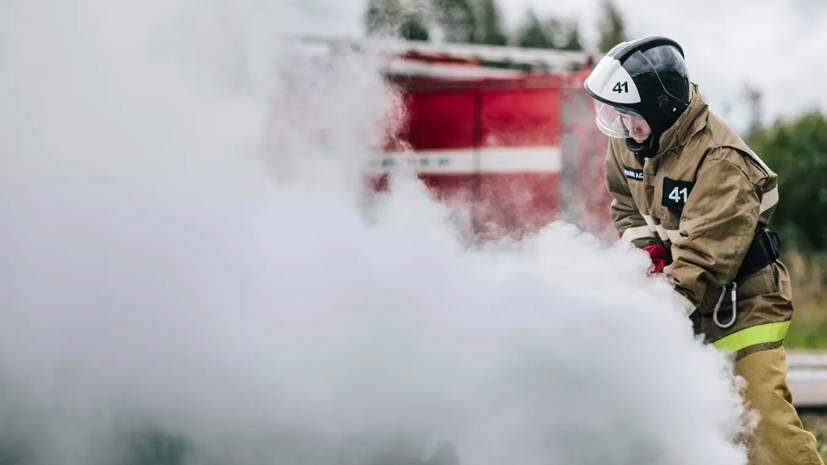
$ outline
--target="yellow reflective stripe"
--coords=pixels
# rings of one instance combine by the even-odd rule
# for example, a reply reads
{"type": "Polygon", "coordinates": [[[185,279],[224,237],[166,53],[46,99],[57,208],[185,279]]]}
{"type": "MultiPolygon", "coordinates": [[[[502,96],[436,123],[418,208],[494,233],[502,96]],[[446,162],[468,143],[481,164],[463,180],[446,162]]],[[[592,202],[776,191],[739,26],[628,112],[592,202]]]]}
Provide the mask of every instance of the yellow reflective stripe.
{"type": "Polygon", "coordinates": [[[725,354],[729,354],[753,345],[776,342],[783,340],[787,333],[791,321],[778,322],[760,325],[750,327],[727,336],[711,344],[725,354]]]}
{"type": "Polygon", "coordinates": [[[650,229],[658,234],[659,238],[663,241],[667,241],[668,239],[665,232],[664,228],[659,226],[654,220],[654,218],[649,215],[643,214],[641,211],[641,215],[647,224],[650,229]]]}
{"type": "Polygon", "coordinates": [[[685,313],[687,317],[696,311],[696,307],[686,296],[676,291],[672,293],[675,301],[685,313]]]}
{"type": "Polygon", "coordinates": [[[669,241],[673,244],[678,244],[684,241],[686,238],[682,236],[678,230],[665,229],[661,224],[657,223],[652,216],[641,213],[641,215],[651,231],[656,232],[658,237],[664,242],[669,241]]]}
{"type": "Polygon", "coordinates": [[[642,226],[627,228],[624,232],[621,238],[622,242],[631,243],[635,240],[643,238],[650,238],[654,239],[655,237],[652,231],[647,224],[642,226]]]}
{"type": "Polygon", "coordinates": [[[674,230],[664,229],[664,231],[669,240],[673,244],[679,244],[687,239],[681,235],[679,230],[674,230]]]}
{"type": "Polygon", "coordinates": [[[778,186],[776,186],[768,192],[764,193],[762,197],[759,213],[763,213],[776,205],[779,201],[779,197],[778,186]]]}

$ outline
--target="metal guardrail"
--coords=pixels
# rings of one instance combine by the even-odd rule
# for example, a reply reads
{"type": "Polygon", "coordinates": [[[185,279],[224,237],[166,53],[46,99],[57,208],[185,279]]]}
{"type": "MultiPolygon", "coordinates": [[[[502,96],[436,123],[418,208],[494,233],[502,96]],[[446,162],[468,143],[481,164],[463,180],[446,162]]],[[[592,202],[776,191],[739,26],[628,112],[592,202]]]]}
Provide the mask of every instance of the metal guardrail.
{"type": "Polygon", "coordinates": [[[801,413],[812,413],[827,414],[827,351],[814,352],[804,351],[788,351],[787,356],[788,367],[787,380],[792,392],[794,404],[801,413]]]}

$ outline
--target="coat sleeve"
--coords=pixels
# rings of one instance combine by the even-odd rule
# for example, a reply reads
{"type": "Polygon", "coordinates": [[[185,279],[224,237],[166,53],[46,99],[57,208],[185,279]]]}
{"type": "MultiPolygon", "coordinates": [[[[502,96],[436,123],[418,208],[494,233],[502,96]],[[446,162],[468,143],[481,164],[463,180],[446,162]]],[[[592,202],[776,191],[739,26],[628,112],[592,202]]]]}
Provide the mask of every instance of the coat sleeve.
{"type": "Polygon", "coordinates": [[[651,242],[658,241],[654,231],[647,225],[632,197],[623,171],[623,167],[617,156],[616,151],[611,143],[607,149],[606,160],[607,188],[612,197],[611,208],[611,219],[621,238],[625,242],[630,243],[640,248],[651,242]]]}
{"type": "Polygon", "coordinates": [[[758,223],[761,200],[761,184],[766,177],[755,167],[746,161],[742,155],[733,149],[721,148],[709,154],[699,168],[694,185],[683,209],[679,227],[680,239],[671,244],[672,263],[665,271],[678,292],[688,299],[694,307],[701,307],[710,291],[716,291],[733,280],[751,243],[758,223]]]}

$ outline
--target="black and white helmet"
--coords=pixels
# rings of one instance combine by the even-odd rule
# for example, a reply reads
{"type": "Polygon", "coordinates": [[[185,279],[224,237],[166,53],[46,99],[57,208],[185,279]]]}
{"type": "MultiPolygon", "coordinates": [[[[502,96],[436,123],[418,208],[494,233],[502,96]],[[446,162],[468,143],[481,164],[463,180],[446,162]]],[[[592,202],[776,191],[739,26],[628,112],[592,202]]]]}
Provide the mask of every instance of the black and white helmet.
{"type": "Polygon", "coordinates": [[[619,112],[643,118],[650,126],[655,144],[662,133],[673,125],[689,104],[690,98],[690,85],[682,48],[673,40],[662,37],[648,37],[618,44],[601,59],[585,81],[585,90],[595,99],[597,124],[601,131],[612,137],[629,139],[629,135],[621,120],[619,112]]]}

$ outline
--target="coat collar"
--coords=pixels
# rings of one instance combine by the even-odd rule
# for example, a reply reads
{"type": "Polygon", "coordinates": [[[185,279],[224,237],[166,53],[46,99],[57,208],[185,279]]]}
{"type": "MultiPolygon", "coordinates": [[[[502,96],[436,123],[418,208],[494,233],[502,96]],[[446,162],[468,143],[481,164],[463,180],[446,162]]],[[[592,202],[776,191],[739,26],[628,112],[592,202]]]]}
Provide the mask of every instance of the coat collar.
{"type": "Polygon", "coordinates": [[[706,127],[709,115],[708,105],[701,98],[699,89],[697,85],[692,84],[692,96],[689,105],[675,123],[660,136],[660,147],[658,155],[680,146],[684,145],[695,135],[706,127]]]}

